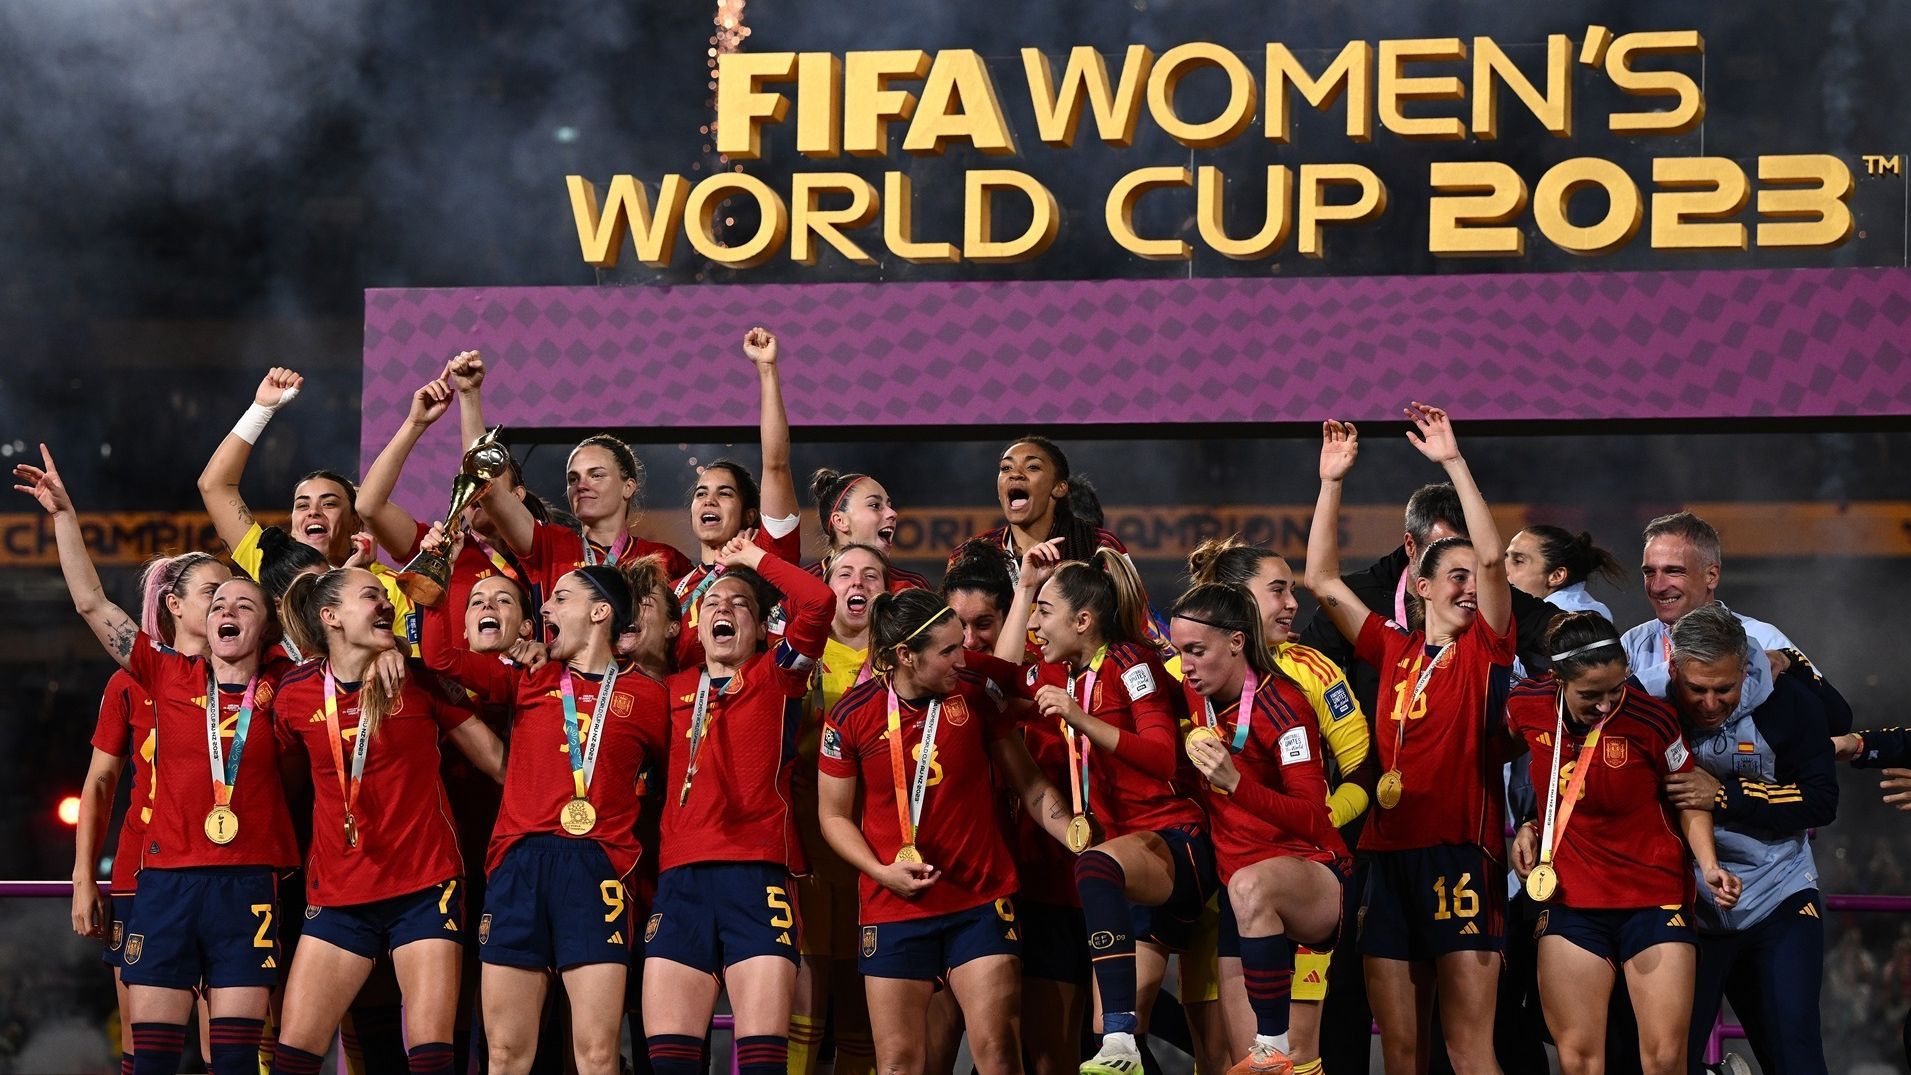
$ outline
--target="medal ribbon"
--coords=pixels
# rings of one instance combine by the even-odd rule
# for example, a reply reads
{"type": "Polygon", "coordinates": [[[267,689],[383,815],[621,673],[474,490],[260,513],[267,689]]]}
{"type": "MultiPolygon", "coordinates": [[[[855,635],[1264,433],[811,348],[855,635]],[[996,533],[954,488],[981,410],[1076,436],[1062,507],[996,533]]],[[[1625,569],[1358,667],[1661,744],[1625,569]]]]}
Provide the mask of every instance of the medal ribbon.
{"type": "MultiPolygon", "coordinates": [[[[487,541],[484,537],[474,530],[467,530],[468,535],[474,541],[500,574],[522,585],[523,581],[518,570],[511,560],[487,541]]],[[[587,553],[589,544],[586,540],[587,553]]]]}
{"type": "MultiPolygon", "coordinates": [[[[1229,748],[1230,752],[1237,754],[1246,746],[1251,729],[1252,699],[1258,688],[1258,676],[1250,665],[1245,672],[1241,695],[1236,707],[1236,722],[1229,748]]],[[[1213,707],[1212,700],[1204,700],[1206,722],[1209,728],[1219,734],[1219,719],[1213,707]]]]}
{"type": "MultiPolygon", "coordinates": [[[[630,541],[629,529],[623,529],[614,544],[608,549],[604,563],[613,566],[617,564],[630,541]]],[[[600,562],[588,536],[588,529],[580,527],[579,534],[583,547],[584,561],[587,566],[597,566],[600,562]]]]}
{"type": "Polygon", "coordinates": [[[937,699],[931,701],[924,721],[922,737],[913,780],[905,784],[905,766],[900,701],[892,686],[887,692],[887,723],[893,781],[895,786],[899,825],[903,845],[913,844],[926,794],[927,778],[932,766],[934,745],[940,719],[941,701],[937,699]]]}
{"type": "Polygon", "coordinates": [[[358,720],[349,779],[343,762],[342,743],[336,697],[336,682],[328,661],[324,674],[325,716],[328,729],[328,738],[347,818],[355,822],[355,807],[361,788],[368,751],[369,737],[366,733],[367,716],[362,706],[358,720]]]}
{"type": "Polygon", "coordinates": [[[1575,766],[1575,770],[1561,799],[1558,768],[1566,729],[1563,685],[1560,694],[1546,810],[1541,838],[1540,864],[1550,865],[1563,838],[1590,769],[1590,760],[1606,723],[1618,712],[1618,708],[1592,728],[1582,745],[1575,766]]]}
{"type": "Polygon", "coordinates": [[[215,806],[227,807],[230,803],[248,734],[253,711],[258,676],[255,672],[248,681],[236,720],[232,750],[229,757],[225,755],[220,730],[221,697],[215,674],[208,661],[208,692],[206,701],[208,746],[215,806]]]}
{"type": "MultiPolygon", "coordinates": [[[[1061,729],[1068,749],[1073,813],[1078,816],[1086,816],[1090,799],[1090,757],[1092,742],[1063,720],[1061,729]]],[[[1101,666],[1107,655],[1107,646],[1103,645],[1096,651],[1084,673],[1079,677],[1071,677],[1070,694],[1076,693],[1074,680],[1079,679],[1082,685],[1078,701],[1084,713],[1090,712],[1094,689],[1101,666]]]]}
{"type": "Polygon", "coordinates": [[[617,676],[614,660],[606,670],[600,686],[586,743],[580,751],[578,714],[571,670],[565,666],[560,678],[567,742],[576,798],[584,799],[593,776],[609,703],[617,676]]]}
{"type": "Polygon", "coordinates": [[[691,611],[694,617],[694,610],[704,594],[724,572],[724,566],[720,564],[710,565],[707,574],[699,581],[691,592],[686,596],[680,594],[681,604],[686,611],[691,611]]]}
{"type": "Polygon", "coordinates": [[[1400,771],[1405,732],[1408,722],[1408,716],[1418,704],[1430,682],[1431,677],[1453,643],[1448,643],[1429,656],[1416,682],[1412,695],[1407,704],[1405,714],[1396,709],[1393,715],[1396,721],[1396,740],[1391,769],[1396,772],[1400,771]]]}
{"type": "Polygon", "coordinates": [[[697,768],[697,762],[702,741],[707,731],[711,690],[711,678],[706,670],[700,673],[700,679],[694,702],[688,763],[678,800],[680,806],[686,803],[697,768]]]}

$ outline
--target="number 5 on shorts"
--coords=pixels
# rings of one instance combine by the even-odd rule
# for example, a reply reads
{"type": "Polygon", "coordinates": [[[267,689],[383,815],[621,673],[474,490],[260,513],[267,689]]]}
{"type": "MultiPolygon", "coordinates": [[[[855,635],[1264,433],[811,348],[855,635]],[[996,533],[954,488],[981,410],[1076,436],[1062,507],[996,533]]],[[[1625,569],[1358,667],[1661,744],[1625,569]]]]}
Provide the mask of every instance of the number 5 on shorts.
{"type": "Polygon", "coordinates": [[[766,887],[766,903],[772,913],[770,924],[772,928],[787,929],[794,924],[793,912],[784,887],[771,885],[766,887]]]}
{"type": "Polygon", "coordinates": [[[1445,921],[1455,917],[1466,919],[1474,918],[1479,912],[1479,895],[1470,889],[1471,873],[1462,873],[1452,887],[1450,906],[1444,876],[1436,878],[1433,885],[1436,900],[1435,921],[1445,921]]]}

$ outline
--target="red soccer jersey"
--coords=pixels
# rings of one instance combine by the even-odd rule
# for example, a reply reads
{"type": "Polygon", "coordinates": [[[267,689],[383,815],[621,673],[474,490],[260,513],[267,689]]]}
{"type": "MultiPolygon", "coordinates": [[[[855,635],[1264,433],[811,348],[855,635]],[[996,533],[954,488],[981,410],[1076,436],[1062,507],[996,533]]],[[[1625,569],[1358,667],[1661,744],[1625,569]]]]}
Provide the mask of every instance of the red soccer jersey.
{"type": "MultiPolygon", "coordinates": [[[[1562,840],[1557,838],[1554,863],[1559,879],[1558,900],[1566,906],[1589,909],[1624,909],[1687,904],[1694,894],[1686,849],[1671,808],[1661,796],[1661,779],[1670,773],[1688,771],[1694,766],[1675,712],[1635,684],[1629,684],[1620,706],[1603,727],[1562,840]]],[[[1530,771],[1543,822],[1547,782],[1551,778],[1560,684],[1551,674],[1514,685],[1505,708],[1510,732],[1522,739],[1530,753],[1530,771]]],[[[1590,728],[1576,727],[1569,719],[1561,749],[1561,773],[1556,793],[1563,797],[1590,728]]]]}
{"type": "Polygon", "coordinates": [[[1510,618],[1504,635],[1496,635],[1482,619],[1477,619],[1438,655],[1438,663],[1416,703],[1413,695],[1430,655],[1423,632],[1411,632],[1370,612],[1356,643],[1357,656],[1381,673],[1374,737],[1381,772],[1400,771],[1403,789],[1399,805],[1388,809],[1376,804],[1358,844],[1363,851],[1405,850],[1447,844],[1480,846],[1496,862],[1504,855],[1504,798],[1499,759],[1487,747],[1489,728],[1497,739],[1510,683],[1516,633],[1510,618]],[[1403,749],[1396,755],[1396,741],[1403,716],[1407,725],[1403,749]]]}
{"type": "MultiPolygon", "coordinates": [[[[345,803],[330,741],[324,690],[325,660],[314,660],[285,675],[274,703],[281,744],[304,752],[309,761],[314,796],[312,838],[306,872],[308,903],[318,907],[352,906],[412,893],[461,875],[462,867],[450,805],[441,778],[440,736],[477,716],[466,700],[452,700],[433,674],[415,664],[371,740],[354,811],[359,841],[349,848],[344,835],[345,803]]],[[[339,758],[349,779],[360,711],[358,683],[336,683],[339,758]]]]}
{"type": "MultiPolygon", "coordinates": [[[[558,579],[570,572],[587,565],[586,552],[599,564],[610,564],[609,549],[588,541],[579,531],[549,523],[536,523],[530,549],[520,560],[532,585],[538,589],[535,600],[540,601],[551,593],[558,579]]],[[[659,555],[670,578],[695,566],[675,548],[631,534],[616,563],[625,563],[650,555],[659,555]]],[[[463,602],[455,606],[462,614],[463,602]]],[[[467,544],[467,553],[475,542],[467,544]]]]}
{"type": "MultiPolygon", "coordinates": [[[[1195,774],[1180,745],[1180,721],[1185,712],[1176,682],[1161,665],[1158,655],[1142,646],[1123,642],[1110,648],[1095,680],[1088,713],[1119,730],[1118,746],[1112,754],[1095,748],[1085,735],[1077,737],[1078,746],[1088,757],[1088,806],[1102,828],[1104,839],[1175,826],[1204,823],[1202,807],[1191,797],[1195,774]]],[[[1063,665],[1046,662],[1028,667],[1026,678],[1032,690],[1049,684],[1068,690],[1080,705],[1087,673],[1070,678],[1063,665]]],[[[1058,789],[1071,788],[1065,768],[1058,789]]],[[[1030,723],[1051,723],[1037,716],[1030,723]]]]}
{"type": "Polygon", "coordinates": [[[151,697],[125,669],[119,669],[111,677],[103,694],[91,746],[104,753],[131,760],[131,794],[115,849],[109,889],[113,895],[129,895],[136,890],[140,848],[153,808],[154,705],[151,697]]]}
{"type": "Polygon", "coordinates": [[[666,680],[669,705],[669,760],[664,790],[665,808],[661,829],[660,870],[706,861],[773,862],[802,873],[805,861],[793,814],[792,773],[803,700],[811,673],[826,644],[834,609],[834,593],[801,569],[772,556],[764,556],[759,569],[764,578],[784,594],[790,614],[786,636],[744,663],[741,669],[720,686],[713,682],[705,729],[696,760],[698,771],[686,802],[679,799],[689,763],[694,707],[702,666],[687,667],[666,680]]]}
{"type": "MultiPolygon", "coordinates": [[[[1311,706],[1298,687],[1282,675],[1261,676],[1251,702],[1248,736],[1232,760],[1241,777],[1233,793],[1223,793],[1197,780],[1209,819],[1219,877],[1224,885],[1238,870],[1271,857],[1295,857],[1338,865],[1344,874],[1348,866],[1346,846],[1333,826],[1326,803],[1327,787],[1318,731],[1311,706]]],[[[1232,749],[1238,724],[1239,696],[1215,707],[1219,738],[1232,749]]],[[[1206,701],[1184,685],[1187,700],[1198,723],[1205,723],[1206,701]]]]}
{"type": "MultiPolygon", "coordinates": [[[[205,834],[205,820],[215,804],[208,745],[206,701],[210,664],[204,657],[188,657],[164,647],[142,632],[132,647],[127,671],[154,700],[154,800],[139,867],[171,869],[228,866],[290,867],[297,863],[298,854],[280,777],[272,711],[282,666],[262,667],[255,692],[254,707],[229,806],[239,821],[237,837],[225,845],[214,844],[205,834]]],[[[220,734],[228,766],[246,685],[219,684],[220,734]]]]}
{"type": "MultiPolygon", "coordinates": [[[[540,834],[568,835],[559,823],[561,811],[576,793],[562,697],[562,665],[551,661],[533,672],[517,674],[510,749],[503,801],[487,856],[487,872],[497,868],[509,848],[524,836],[540,834]]],[[[639,810],[639,773],[647,757],[662,756],[665,749],[666,697],[662,683],[631,667],[619,671],[607,709],[607,721],[586,796],[596,811],[596,824],[585,837],[599,842],[619,878],[629,875],[642,853],[635,834],[639,810]]],[[[580,750],[586,748],[603,677],[572,671],[580,750]]]]}
{"type": "MultiPolygon", "coordinates": [[[[888,573],[887,592],[894,594],[910,589],[930,589],[928,581],[924,576],[900,567],[891,567],[888,573]]],[[[809,565],[806,570],[815,577],[827,581],[827,561],[819,560],[809,565]]]]}
{"type": "MultiPolygon", "coordinates": [[[[509,739],[514,700],[515,664],[498,654],[477,654],[462,648],[463,609],[447,600],[421,610],[419,649],[426,666],[463,686],[485,724],[502,739],[509,739]]],[[[484,862],[502,801],[502,787],[489,775],[480,770],[461,751],[442,751],[441,774],[459,837],[460,859],[467,863],[484,862]]]]}
{"type": "MultiPolygon", "coordinates": [[[[705,582],[712,574],[713,564],[688,565],[683,574],[674,578],[673,590],[681,606],[680,630],[675,645],[676,667],[680,669],[692,668],[703,663],[703,650],[697,630],[699,619],[699,606],[705,582]]],[[[794,565],[800,561],[800,535],[797,529],[781,538],[772,537],[767,529],[758,527],[751,542],[782,563],[794,565]]],[[[770,626],[771,642],[781,635],[780,627],[784,612],[773,616],[765,613],[770,626]]]]}
{"type": "MultiPolygon", "coordinates": [[[[993,686],[972,670],[962,669],[956,691],[941,699],[939,720],[915,841],[924,861],[941,869],[941,879],[914,900],[904,900],[866,876],[860,879],[860,921],[866,925],[923,919],[969,909],[1013,894],[1017,886],[1016,869],[1000,829],[993,796],[991,745],[1016,729],[997,702],[993,686]]],[[[825,727],[819,769],[825,775],[859,781],[861,788],[861,829],[875,856],[884,862],[893,861],[903,842],[897,802],[908,803],[908,788],[897,794],[887,722],[887,680],[877,678],[855,687],[832,709],[825,727]]],[[[914,781],[929,703],[899,700],[905,781],[914,781]]]]}

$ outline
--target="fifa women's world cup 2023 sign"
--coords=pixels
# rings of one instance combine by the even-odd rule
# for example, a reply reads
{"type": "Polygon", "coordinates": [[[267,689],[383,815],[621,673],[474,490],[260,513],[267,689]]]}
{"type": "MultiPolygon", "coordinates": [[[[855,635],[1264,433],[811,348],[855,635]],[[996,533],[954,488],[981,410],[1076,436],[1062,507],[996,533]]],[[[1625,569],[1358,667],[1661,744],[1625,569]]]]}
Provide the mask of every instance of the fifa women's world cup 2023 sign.
{"type": "MultiPolygon", "coordinates": [[[[1425,247],[1434,256],[1521,256],[1529,233],[1570,254],[1605,255],[1645,238],[1654,251],[1836,248],[1853,234],[1853,169],[1840,157],[1816,152],[1742,160],[1692,153],[1682,135],[1700,126],[1707,104],[1696,70],[1705,42],[1695,29],[1622,33],[1591,25],[1577,39],[1558,33],[1521,65],[1492,37],[1352,41],[1307,63],[1282,43],[1268,43],[1258,65],[1232,49],[1198,41],[1160,52],[1135,44],[1116,56],[1077,46],[1060,68],[1038,49],[1021,49],[1019,79],[973,50],[731,53],[717,67],[715,149],[733,162],[761,160],[766,127],[794,123],[794,151],[810,161],[888,157],[896,128],[903,154],[935,158],[955,147],[1008,161],[1030,137],[1057,152],[1091,137],[1117,150],[1132,146],[1144,121],[1177,144],[1182,163],[1135,167],[1106,189],[1102,218],[1110,239],[1139,258],[1187,261],[1198,243],[1229,259],[1265,260],[1292,248],[1307,258],[1323,258],[1330,229],[1356,229],[1379,220],[1397,193],[1367,164],[1309,160],[1236,174],[1216,164],[1193,166],[1187,150],[1216,149],[1250,138],[1289,147],[1299,110],[1343,114],[1347,141],[1496,142],[1504,136],[1503,108],[1523,109],[1552,138],[1665,139],[1670,152],[1629,171],[1605,156],[1571,156],[1531,176],[1495,160],[1433,160],[1426,168],[1425,247]],[[1193,233],[1145,235],[1137,207],[1175,195],[1193,200],[1193,233]],[[1266,184],[1265,213],[1247,222],[1226,205],[1230,182],[1266,184]],[[1027,93],[1033,130],[1015,131],[1002,103],[1009,85],[1027,93]],[[1605,106],[1594,116],[1575,114],[1576,83],[1583,100],[1594,87],[1605,106]],[[1225,92],[1190,95],[1191,75],[1225,92]]],[[[1062,220],[1056,194],[1027,171],[1003,167],[963,170],[961,238],[918,234],[909,172],[885,170],[878,181],[847,171],[796,171],[786,192],[743,170],[720,170],[697,179],[669,173],[652,187],[629,175],[615,175],[604,192],[582,175],[567,178],[582,258],[597,268],[614,268],[627,244],[647,267],[667,267],[680,234],[709,261],[741,270],[779,258],[813,265],[826,245],[851,263],[874,264],[876,241],[894,258],[921,263],[1008,263],[1038,258],[1054,241],[1062,220]],[[753,234],[718,234],[724,205],[753,206],[753,234]],[[1020,234],[999,235],[991,221],[1012,198],[1020,234]]]]}

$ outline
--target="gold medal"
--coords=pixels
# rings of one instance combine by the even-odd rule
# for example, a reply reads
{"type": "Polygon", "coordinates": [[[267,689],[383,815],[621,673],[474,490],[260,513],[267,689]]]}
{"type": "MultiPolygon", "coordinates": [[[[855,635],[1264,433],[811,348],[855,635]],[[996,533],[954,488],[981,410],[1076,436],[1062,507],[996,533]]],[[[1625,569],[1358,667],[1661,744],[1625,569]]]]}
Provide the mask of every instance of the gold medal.
{"type": "Polygon", "coordinates": [[[357,828],[354,815],[348,812],[345,817],[343,826],[345,839],[348,847],[354,848],[357,846],[358,838],[357,828]]]}
{"type": "Polygon", "coordinates": [[[1211,728],[1205,725],[1196,724],[1186,737],[1185,745],[1190,747],[1196,743],[1209,741],[1220,742],[1220,736],[1211,728]]]}
{"type": "Polygon", "coordinates": [[[1529,873],[1525,887],[1528,895],[1537,902],[1548,902],[1557,891],[1558,881],[1555,869],[1549,864],[1542,863],[1529,873]]]}
{"type": "Polygon", "coordinates": [[[920,864],[923,860],[921,855],[914,843],[904,843],[895,856],[894,862],[898,864],[920,864]]]}
{"type": "Polygon", "coordinates": [[[1394,769],[1384,773],[1377,784],[1376,797],[1380,806],[1385,809],[1392,809],[1399,804],[1403,791],[1403,778],[1400,770],[1394,769]]]}
{"type": "Polygon", "coordinates": [[[212,843],[223,846],[232,842],[236,837],[238,829],[238,820],[235,813],[228,806],[216,805],[207,815],[204,824],[204,830],[207,837],[212,843]]]}
{"type": "Polygon", "coordinates": [[[1088,817],[1082,814],[1076,814],[1071,819],[1066,830],[1066,844],[1070,851],[1079,854],[1087,849],[1093,841],[1093,827],[1088,817]]]}
{"type": "Polygon", "coordinates": [[[560,826],[568,833],[574,836],[583,836],[592,830],[596,821],[596,812],[593,806],[586,798],[574,797],[567,802],[560,812],[560,826]]]}

